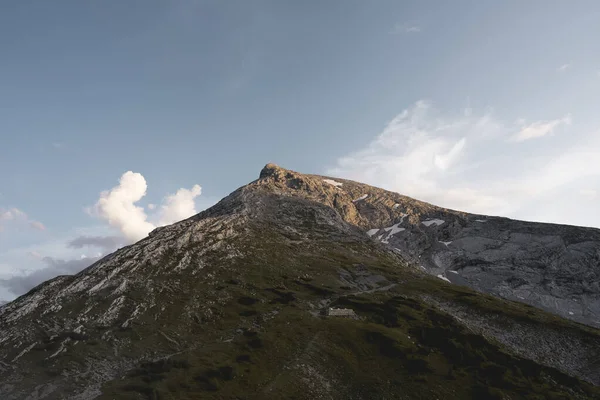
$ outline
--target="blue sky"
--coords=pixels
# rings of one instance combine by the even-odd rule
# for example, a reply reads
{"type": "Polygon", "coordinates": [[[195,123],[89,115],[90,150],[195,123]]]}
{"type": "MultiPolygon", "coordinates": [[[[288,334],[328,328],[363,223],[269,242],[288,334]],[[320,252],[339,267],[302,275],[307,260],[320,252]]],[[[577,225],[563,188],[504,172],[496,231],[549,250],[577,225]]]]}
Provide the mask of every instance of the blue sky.
{"type": "Polygon", "coordinates": [[[41,279],[78,270],[112,248],[136,239],[151,227],[192,215],[256,177],[267,161],[307,173],[330,174],[363,181],[444,206],[488,214],[600,227],[597,205],[600,192],[600,28],[600,5],[595,1],[377,1],[166,1],[88,2],[59,0],[13,2],[0,4],[0,275],[0,298],[10,299],[41,279]]]}

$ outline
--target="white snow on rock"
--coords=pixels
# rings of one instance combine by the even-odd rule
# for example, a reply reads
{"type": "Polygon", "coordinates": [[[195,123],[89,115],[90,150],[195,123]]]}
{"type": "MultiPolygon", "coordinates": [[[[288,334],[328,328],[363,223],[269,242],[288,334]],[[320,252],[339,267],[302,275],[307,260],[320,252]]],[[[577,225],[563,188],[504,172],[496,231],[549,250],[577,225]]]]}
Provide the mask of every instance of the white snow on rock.
{"type": "MultiPolygon", "coordinates": [[[[404,215],[399,222],[389,227],[381,228],[388,234],[386,235],[385,233],[377,237],[377,239],[383,241],[381,242],[387,244],[390,238],[397,233],[407,230],[404,228],[399,227],[403,222],[403,221],[406,216],[404,215]],[[382,237],[385,235],[385,238],[382,237]]],[[[381,230],[379,229],[372,229],[366,232],[371,237],[381,230]]]]}
{"type": "Polygon", "coordinates": [[[336,187],[341,187],[343,184],[334,180],[330,179],[326,179],[322,180],[326,183],[327,183],[336,187]]]}
{"type": "Polygon", "coordinates": [[[360,197],[352,201],[355,202],[360,201],[366,199],[368,196],[368,194],[365,194],[360,197]]]}
{"type": "Polygon", "coordinates": [[[401,205],[397,203],[393,205],[392,209],[394,209],[394,210],[398,208],[398,207],[401,205]]]}
{"type": "Polygon", "coordinates": [[[455,274],[459,274],[458,271],[452,270],[448,271],[455,274]]]}
{"type": "Polygon", "coordinates": [[[451,281],[442,275],[441,274],[436,276],[441,279],[450,283],[451,283],[451,281]]]}
{"type": "Polygon", "coordinates": [[[437,226],[439,226],[446,222],[445,221],[440,219],[429,219],[431,220],[423,221],[421,223],[428,227],[435,224],[437,226]]]}
{"type": "Polygon", "coordinates": [[[376,228],[374,229],[370,229],[372,230],[367,231],[367,234],[370,236],[372,236],[377,233],[380,229],[376,228]]]}
{"type": "Polygon", "coordinates": [[[385,231],[388,232],[388,238],[396,234],[405,230],[405,228],[400,228],[399,226],[402,222],[401,220],[400,222],[396,224],[389,227],[384,228],[385,231]]]}
{"type": "Polygon", "coordinates": [[[475,222],[477,222],[484,223],[488,221],[486,220],[476,219],[475,222]]]}
{"type": "Polygon", "coordinates": [[[574,313],[570,311],[569,314],[570,315],[574,315],[574,313]]]}
{"type": "Polygon", "coordinates": [[[445,245],[446,246],[447,246],[453,242],[451,241],[446,242],[442,241],[439,241],[439,243],[441,243],[445,245]]]}

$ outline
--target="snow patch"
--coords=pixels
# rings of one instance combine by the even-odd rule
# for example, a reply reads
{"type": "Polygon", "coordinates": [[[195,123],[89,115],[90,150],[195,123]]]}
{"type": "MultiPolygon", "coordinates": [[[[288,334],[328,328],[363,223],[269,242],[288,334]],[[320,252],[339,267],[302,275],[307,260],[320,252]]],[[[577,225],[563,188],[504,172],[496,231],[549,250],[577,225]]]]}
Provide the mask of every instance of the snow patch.
{"type": "Polygon", "coordinates": [[[389,227],[384,228],[384,231],[388,232],[387,236],[386,237],[382,242],[387,244],[390,238],[397,233],[401,232],[405,230],[405,228],[400,228],[399,226],[402,222],[401,220],[400,222],[396,224],[389,227]]]}
{"type": "Polygon", "coordinates": [[[447,246],[453,242],[451,241],[446,242],[442,241],[439,241],[439,243],[441,243],[445,245],[446,246],[447,246]]]}
{"type": "Polygon", "coordinates": [[[330,179],[326,179],[322,180],[326,183],[327,183],[336,187],[341,187],[343,184],[334,180],[330,179]]]}
{"type": "Polygon", "coordinates": [[[574,315],[574,313],[570,311],[569,314],[570,315],[574,315]]]}
{"type": "Polygon", "coordinates": [[[452,270],[448,271],[455,274],[459,274],[458,271],[452,270]]]}
{"type": "Polygon", "coordinates": [[[429,219],[431,220],[422,221],[422,225],[423,224],[428,227],[435,224],[437,226],[439,226],[445,223],[445,221],[440,219],[429,219]]]}
{"type": "Polygon", "coordinates": [[[402,222],[402,221],[398,223],[389,227],[384,228],[385,232],[389,232],[388,237],[388,238],[396,234],[405,230],[405,228],[400,228],[399,226],[402,222]]]}
{"type": "Polygon", "coordinates": [[[397,209],[400,205],[401,204],[395,203],[392,208],[393,210],[397,209]]]}
{"type": "Polygon", "coordinates": [[[381,229],[378,228],[374,228],[376,229],[372,229],[368,231],[367,230],[367,234],[370,236],[373,236],[375,234],[381,229]]]}
{"type": "Polygon", "coordinates": [[[366,199],[368,196],[368,194],[365,194],[360,197],[352,201],[355,202],[360,201],[366,199]]]}
{"type": "Polygon", "coordinates": [[[450,283],[451,283],[451,281],[442,275],[440,274],[436,276],[441,279],[450,283]]]}
{"type": "Polygon", "coordinates": [[[484,223],[488,221],[486,220],[476,219],[475,222],[477,222],[484,223]]]}

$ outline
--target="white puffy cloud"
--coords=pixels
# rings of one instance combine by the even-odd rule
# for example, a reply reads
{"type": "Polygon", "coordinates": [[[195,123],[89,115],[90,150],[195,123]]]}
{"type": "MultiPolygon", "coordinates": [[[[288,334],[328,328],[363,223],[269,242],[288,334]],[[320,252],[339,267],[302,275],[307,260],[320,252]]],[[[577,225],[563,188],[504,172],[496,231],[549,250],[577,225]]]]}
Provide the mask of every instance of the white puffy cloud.
{"type": "Polygon", "coordinates": [[[147,216],[143,208],[135,204],[145,196],[147,187],[146,181],[142,175],[131,171],[126,171],[121,177],[119,184],[111,190],[102,192],[98,201],[95,206],[95,210],[100,217],[104,219],[112,226],[120,230],[127,240],[134,242],[141,239],[154,229],[154,225],[147,221],[147,216]]]}
{"type": "MultiPolygon", "coordinates": [[[[478,115],[471,110],[445,115],[434,109],[429,103],[420,101],[394,118],[365,148],[342,157],[331,167],[325,171],[326,175],[360,181],[400,193],[444,207],[476,213],[542,221],[568,223],[600,227],[600,216],[585,197],[570,195],[600,183],[600,135],[596,133],[582,132],[577,135],[565,135],[562,145],[536,151],[515,146],[506,140],[515,126],[501,121],[490,112],[478,115]]],[[[558,121],[567,125],[568,116],[558,121]]],[[[592,192],[584,190],[585,196],[590,197],[592,192]]]]}
{"type": "Polygon", "coordinates": [[[534,122],[530,124],[523,124],[522,128],[515,134],[511,138],[512,141],[518,142],[522,142],[527,140],[539,138],[547,135],[553,132],[558,126],[563,125],[570,125],[572,121],[570,114],[562,118],[548,121],[540,121],[534,122]]]}
{"type": "Polygon", "coordinates": [[[192,189],[189,190],[184,188],[179,189],[175,194],[167,196],[164,200],[164,204],[161,206],[160,213],[159,225],[167,225],[189,217],[196,214],[195,204],[194,199],[201,194],[201,187],[198,185],[194,185],[192,189]]]}
{"type": "MultiPolygon", "coordinates": [[[[189,217],[196,214],[195,200],[201,193],[201,188],[198,184],[189,189],[181,188],[174,194],[168,195],[164,198],[163,203],[156,215],[148,216],[144,209],[136,204],[146,195],[147,185],[145,178],[139,173],[128,171],[121,176],[119,184],[110,190],[102,192],[98,201],[93,209],[93,213],[106,221],[113,227],[118,229],[128,242],[135,242],[147,236],[149,232],[159,226],[170,224],[189,217]],[[156,224],[150,221],[158,221],[156,224]]],[[[148,209],[152,210],[156,207],[152,204],[148,209]]]]}

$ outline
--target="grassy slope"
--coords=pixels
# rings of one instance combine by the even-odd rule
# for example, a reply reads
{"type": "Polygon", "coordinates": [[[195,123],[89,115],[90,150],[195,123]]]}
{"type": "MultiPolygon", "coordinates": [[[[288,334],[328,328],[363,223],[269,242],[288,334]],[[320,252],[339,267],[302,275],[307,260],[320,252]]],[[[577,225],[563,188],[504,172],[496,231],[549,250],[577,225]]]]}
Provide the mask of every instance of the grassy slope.
{"type": "MultiPolygon", "coordinates": [[[[240,246],[253,249],[250,256],[227,264],[216,260],[211,269],[219,283],[216,288],[228,301],[218,308],[217,315],[187,331],[185,340],[197,346],[177,351],[171,358],[141,364],[121,378],[104,385],[102,399],[315,399],[322,398],[345,399],[462,399],[549,399],[600,398],[600,392],[597,388],[557,371],[509,354],[501,347],[459,325],[453,318],[422,301],[421,294],[433,294],[489,312],[497,312],[537,323],[571,324],[529,307],[477,294],[410,271],[397,259],[369,242],[358,241],[344,244],[322,240],[304,244],[300,249],[277,233],[261,229],[260,236],[240,246]],[[360,265],[398,284],[390,291],[349,295],[354,289],[341,286],[337,278],[339,269],[360,265]],[[337,305],[354,308],[361,319],[328,318],[310,315],[310,304],[326,298],[334,299],[337,305]]],[[[149,334],[144,326],[134,326],[127,335],[143,340],[149,334]]],[[[198,292],[209,289],[197,286],[198,292]]]]}

